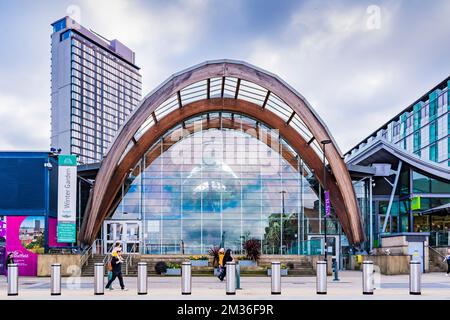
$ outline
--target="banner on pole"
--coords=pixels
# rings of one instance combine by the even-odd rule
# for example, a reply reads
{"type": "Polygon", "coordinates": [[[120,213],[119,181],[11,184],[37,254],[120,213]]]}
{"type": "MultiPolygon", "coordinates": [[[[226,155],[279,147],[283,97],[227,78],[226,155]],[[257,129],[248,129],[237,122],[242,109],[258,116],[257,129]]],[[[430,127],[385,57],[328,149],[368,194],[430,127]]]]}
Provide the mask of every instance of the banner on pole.
{"type": "Polygon", "coordinates": [[[57,243],[72,243],[76,242],[76,203],[77,197],[76,192],[77,170],[76,155],[59,155],[58,160],[58,212],[57,235],[57,243]]]}
{"type": "Polygon", "coordinates": [[[324,192],[325,196],[325,214],[327,218],[330,216],[331,211],[331,207],[329,195],[329,191],[326,191],[324,192]]]}

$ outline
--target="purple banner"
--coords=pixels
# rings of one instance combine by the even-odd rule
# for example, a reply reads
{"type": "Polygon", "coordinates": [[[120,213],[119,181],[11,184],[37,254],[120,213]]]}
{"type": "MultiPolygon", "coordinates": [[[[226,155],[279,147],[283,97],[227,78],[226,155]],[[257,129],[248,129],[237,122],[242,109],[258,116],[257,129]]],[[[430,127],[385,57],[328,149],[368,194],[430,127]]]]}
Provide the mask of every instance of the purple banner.
{"type": "Polygon", "coordinates": [[[6,222],[5,222],[1,220],[0,221],[0,238],[5,238],[6,234],[6,222]]]}
{"type": "Polygon", "coordinates": [[[6,259],[6,248],[4,247],[0,247],[0,275],[4,275],[5,274],[5,270],[6,266],[5,267],[6,259]]]}
{"type": "Polygon", "coordinates": [[[331,208],[329,195],[329,191],[326,191],[324,192],[325,196],[325,214],[327,218],[330,216],[331,208]]]}

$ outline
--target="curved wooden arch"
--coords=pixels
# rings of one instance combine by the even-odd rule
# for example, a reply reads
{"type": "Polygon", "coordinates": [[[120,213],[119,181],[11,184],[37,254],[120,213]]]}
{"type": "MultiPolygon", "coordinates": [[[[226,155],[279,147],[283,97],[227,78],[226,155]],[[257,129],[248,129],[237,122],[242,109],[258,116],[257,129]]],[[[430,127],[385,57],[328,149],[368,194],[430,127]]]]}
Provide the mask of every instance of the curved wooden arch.
{"type": "MultiPolygon", "coordinates": [[[[80,240],[85,243],[92,243],[101,227],[102,222],[105,218],[121,183],[126,177],[128,171],[154,142],[167,131],[181,121],[196,114],[221,110],[227,110],[245,114],[266,123],[271,127],[279,129],[281,134],[285,139],[302,157],[323,185],[322,162],[297,131],[271,112],[247,101],[236,99],[207,99],[194,102],[170,113],[161,119],[142,136],[127,153],[123,159],[121,159],[129,143],[134,140],[134,135],[141,126],[152,114],[158,106],[180,90],[194,83],[215,77],[234,77],[255,83],[275,94],[291,107],[293,111],[302,119],[317,141],[333,140],[326,127],[309,105],[306,100],[276,76],[241,62],[220,61],[216,62],[208,62],[173,76],[145,98],[141,104],[134,112],[120,130],[103,160],[91,194],[80,234],[80,240]]],[[[349,173],[336,145],[332,143],[327,146],[326,156],[333,175],[326,179],[334,183],[327,183],[332,203],[346,235],[351,243],[359,243],[365,240],[358,204],[349,173]]]]}

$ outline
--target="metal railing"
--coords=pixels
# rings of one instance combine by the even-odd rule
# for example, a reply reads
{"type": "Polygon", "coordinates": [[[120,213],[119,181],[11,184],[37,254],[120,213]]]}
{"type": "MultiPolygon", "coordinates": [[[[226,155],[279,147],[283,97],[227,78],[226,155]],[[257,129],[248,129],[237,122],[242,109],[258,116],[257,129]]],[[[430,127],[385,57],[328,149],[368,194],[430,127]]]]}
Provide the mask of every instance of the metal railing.
{"type": "Polygon", "coordinates": [[[128,274],[128,268],[131,267],[132,267],[133,259],[134,254],[136,254],[136,251],[137,243],[134,243],[131,249],[131,251],[126,257],[125,262],[125,266],[126,270],[125,272],[127,276],[128,274]]]}
{"type": "Polygon", "coordinates": [[[437,250],[430,246],[428,246],[429,249],[436,254],[443,258],[445,258],[445,255],[442,254],[437,250]]]}
{"type": "Polygon", "coordinates": [[[101,240],[100,239],[96,239],[93,244],[83,251],[81,255],[80,263],[81,267],[88,265],[89,258],[94,256],[95,251],[96,253],[96,248],[99,241],[101,242],[101,240]]]}
{"type": "Polygon", "coordinates": [[[450,232],[446,231],[431,231],[430,234],[429,240],[429,244],[436,247],[445,247],[450,246],[450,232]]]}

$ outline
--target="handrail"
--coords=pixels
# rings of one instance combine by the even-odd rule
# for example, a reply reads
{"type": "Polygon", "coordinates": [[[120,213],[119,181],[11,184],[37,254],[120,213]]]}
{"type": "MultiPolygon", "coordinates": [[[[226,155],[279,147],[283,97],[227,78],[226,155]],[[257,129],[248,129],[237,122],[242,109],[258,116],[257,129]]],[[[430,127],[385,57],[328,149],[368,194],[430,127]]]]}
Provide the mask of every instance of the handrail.
{"type": "Polygon", "coordinates": [[[126,275],[128,275],[128,266],[130,266],[131,268],[132,264],[133,254],[134,254],[136,253],[136,244],[138,243],[134,243],[132,247],[132,253],[128,254],[125,261],[126,275]]]}
{"type": "Polygon", "coordinates": [[[83,251],[81,256],[80,261],[81,269],[84,265],[88,265],[89,255],[93,256],[93,249],[95,244],[96,246],[97,239],[96,239],[93,244],[83,251]]]}
{"type": "Polygon", "coordinates": [[[432,250],[432,251],[436,253],[443,258],[445,258],[445,255],[442,254],[438,251],[432,247],[430,246],[427,247],[432,250]]]}

